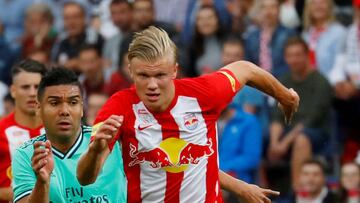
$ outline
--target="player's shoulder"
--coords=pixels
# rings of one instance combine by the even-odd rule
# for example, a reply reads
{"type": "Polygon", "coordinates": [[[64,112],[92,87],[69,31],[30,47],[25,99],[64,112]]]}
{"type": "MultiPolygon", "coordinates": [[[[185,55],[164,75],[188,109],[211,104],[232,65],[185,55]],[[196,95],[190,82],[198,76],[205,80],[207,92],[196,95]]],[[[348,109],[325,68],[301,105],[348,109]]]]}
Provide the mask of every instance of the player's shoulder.
{"type": "Polygon", "coordinates": [[[1,132],[1,131],[5,130],[5,129],[14,124],[14,113],[12,113],[10,114],[5,117],[1,119],[0,120],[0,134],[1,132]]]}
{"type": "Polygon", "coordinates": [[[19,150],[26,151],[30,151],[28,150],[32,151],[33,149],[33,144],[36,142],[40,141],[45,142],[46,140],[46,134],[41,134],[43,135],[40,135],[24,142],[18,149],[19,150]]]}
{"type": "Polygon", "coordinates": [[[92,127],[90,126],[82,125],[81,127],[82,133],[84,137],[89,138],[91,137],[92,127]]]}

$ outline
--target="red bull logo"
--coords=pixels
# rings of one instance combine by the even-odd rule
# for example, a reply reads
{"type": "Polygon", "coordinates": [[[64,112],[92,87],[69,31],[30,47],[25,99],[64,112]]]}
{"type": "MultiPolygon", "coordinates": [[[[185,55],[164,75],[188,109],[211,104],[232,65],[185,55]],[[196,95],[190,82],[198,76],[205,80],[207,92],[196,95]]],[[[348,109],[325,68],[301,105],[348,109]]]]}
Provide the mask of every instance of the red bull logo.
{"type": "Polygon", "coordinates": [[[199,121],[195,114],[193,113],[189,113],[191,114],[186,114],[183,118],[185,127],[190,130],[192,130],[196,129],[198,125],[198,121],[199,121]]]}
{"type": "Polygon", "coordinates": [[[189,164],[197,164],[203,159],[210,156],[214,153],[212,146],[212,142],[211,137],[205,145],[201,145],[192,143],[188,143],[182,139],[174,138],[168,138],[160,143],[160,146],[148,151],[143,151],[139,152],[136,146],[130,143],[130,156],[133,160],[129,164],[129,166],[132,166],[143,163],[149,163],[150,167],[155,168],[161,168],[167,172],[176,173],[184,171],[188,168],[189,164]]]}

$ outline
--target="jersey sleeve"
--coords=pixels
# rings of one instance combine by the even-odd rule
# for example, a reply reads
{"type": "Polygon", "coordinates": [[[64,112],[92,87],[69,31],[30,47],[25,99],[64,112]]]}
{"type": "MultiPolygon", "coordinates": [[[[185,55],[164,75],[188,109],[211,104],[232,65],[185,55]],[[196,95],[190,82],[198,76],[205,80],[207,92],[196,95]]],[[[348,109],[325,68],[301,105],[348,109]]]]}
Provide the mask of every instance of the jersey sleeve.
{"type": "Polygon", "coordinates": [[[26,151],[19,148],[20,149],[17,149],[13,157],[12,164],[12,171],[13,175],[12,184],[14,196],[14,203],[26,196],[30,195],[35,185],[36,179],[35,173],[33,172],[31,164],[31,159],[30,155],[26,153],[26,151]]]}
{"type": "MultiPolygon", "coordinates": [[[[124,107],[125,105],[124,100],[129,99],[125,97],[128,96],[123,92],[118,92],[107,101],[100,110],[95,120],[94,124],[92,128],[92,132],[90,140],[90,142],[92,142],[94,138],[94,136],[96,132],[106,119],[110,117],[111,115],[115,115],[124,116],[124,120],[126,119],[125,116],[125,112],[126,112],[124,107]]],[[[112,142],[108,143],[109,148],[111,151],[113,147],[116,142],[119,138],[121,134],[121,130],[122,128],[120,127],[119,131],[115,137],[112,142]]]]}
{"type": "Polygon", "coordinates": [[[189,81],[187,85],[189,89],[192,89],[194,95],[203,105],[204,110],[210,110],[214,111],[219,115],[223,109],[231,102],[236,93],[240,90],[241,86],[240,82],[239,82],[231,71],[223,69],[219,70],[219,71],[192,79],[188,79],[189,81]]]}

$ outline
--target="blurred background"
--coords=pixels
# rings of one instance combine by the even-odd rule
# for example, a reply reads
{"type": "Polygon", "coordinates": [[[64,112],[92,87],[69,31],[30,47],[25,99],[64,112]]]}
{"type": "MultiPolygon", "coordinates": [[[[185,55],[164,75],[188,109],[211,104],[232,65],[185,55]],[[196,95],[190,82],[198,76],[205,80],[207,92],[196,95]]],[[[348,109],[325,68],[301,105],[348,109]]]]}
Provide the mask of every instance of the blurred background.
{"type": "MultiPolygon", "coordinates": [[[[272,74],[286,86],[295,89],[301,98],[299,110],[290,125],[286,125],[276,102],[271,98],[248,86],[244,86],[221,116],[218,123],[219,141],[219,165],[222,170],[247,182],[280,191],[282,196],[273,199],[274,202],[360,202],[360,152],[360,0],[135,0],[79,0],[75,1],[57,0],[0,0],[0,118],[13,111],[14,103],[9,91],[12,82],[10,72],[12,65],[22,59],[29,58],[43,63],[49,68],[56,64],[64,66],[77,72],[85,91],[86,115],[84,121],[91,126],[97,113],[108,97],[119,90],[130,87],[132,82],[128,74],[127,49],[134,33],[153,25],[164,29],[179,47],[179,77],[194,77],[215,71],[228,64],[240,60],[251,61],[272,74]]],[[[236,195],[222,192],[227,203],[239,202],[236,195]]]]}

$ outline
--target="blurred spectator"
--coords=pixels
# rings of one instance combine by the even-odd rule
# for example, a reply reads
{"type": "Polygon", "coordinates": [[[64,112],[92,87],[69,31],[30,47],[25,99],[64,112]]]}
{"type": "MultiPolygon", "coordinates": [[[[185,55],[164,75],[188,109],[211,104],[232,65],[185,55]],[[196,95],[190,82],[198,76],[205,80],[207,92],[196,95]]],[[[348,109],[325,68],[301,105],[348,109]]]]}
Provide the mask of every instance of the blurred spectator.
{"type": "Polygon", "coordinates": [[[290,73],[279,79],[286,87],[295,89],[301,99],[298,111],[294,116],[290,125],[286,126],[283,119],[282,114],[280,109],[274,107],[274,113],[270,127],[270,145],[268,149],[268,157],[270,162],[281,160],[290,156],[291,161],[292,182],[295,189],[298,185],[298,180],[301,164],[307,159],[311,158],[313,153],[318,154],[325,150],[330,132],[329,120],[332,95],[332,90],[330,85],[326,79],[317,71],[311,68],[308,57],[309,50],[307,44],[299,37],[294,37],[289,39],[285,47],[285,57],[290,69],[290,73]],[[290,155],[286,154],[291,150],[290,155]]]}
{"type": "Polygon", "coordinates": [[[4,103],[4,99],[7,94],[8,94],[9,90],[8,86],[2,82],[0,80],[0,118],[4,116],[5,112],[4,103]]]}
{"type": "Polygon", "coordinates": [[[106,87],[106,93],[110,96],[120,90],[131,87],[132,81],[132,80],[129,73],[129,63],[128,58],[126,53],[122,58],[122,65],[120,66],[119,67],[117,71],[112,74],[109,82],[107,82],[106,87]]]}
{"type": "Polygon", "coordinates": [[[359,165],[353,162],[349,162],[349,163],[344,164],[341,169],[341,183],[340,198],[342,203],[359,203],[360,201],[360,170],[359,165]]]}
{"type": "Polygon", "coordinates": [[[25,11],[26,10],[28,6],[32,4],[33,0],[0,0],[0,23],[2,23],[4,27],[4,36],[7,43],[9,43],[10,48],[14,51],[19,51],[20,49],[20,38],[22,35],[24,31],[24,27],[25,11]]]}
{"type": "Polygon", "coordinates": [[[219,120],[220,126],[219,152],[220,168],[235,177],[249,183],[254,183],[255,173],[259,165],[261,156],[262,140],[261,130],[259,122],[254,115],[252,115],[243,111],[240,106],[233,104],[223,112],[221,117],[219,120]]]}
{"type": "Polygon", "coordinates": [[[48,68],[51,68],[51,64],[50,59],[49,52],[48,52],[44,50],[36,50],[32,52],[28,55],[28,57],[27,58],[37,61],[43,64],[48,68]]]}
{"type": "Polygon", "coordinates": [[[223,37],[225,33],[223,31],[216,11],[213,6],[202,6],[198,11],[196,21],[196,31],[189,48],[189,69],[185,72],[189,76],[195,76],[203,74],[212,72],[222,67],[221,59],[222,43],[223,37]]]}
{"type": "Polygon", "coordinates": [[[32,4],[26,11],[25,27],[25,31],[22,40],[22,57],[27,58],[33,51],[42,50],[50,53],[53,45],[55,41],[57,35],[55,31],[52,27],[53,20],[53,16],[49,7],[45,4],[32,4]]]}
{"type": "Polygon", "coordinates": [[[160,21],[156,21],[155,16],[154,4],[153,0],[135,0],[133,4],[133,23],[135,31],[140,31],[152,25],[159,27],[165,30],[174,41],[174,37],[176,37],[177,33],[175,26],[175,25],[168,23],[160,21]]]}
{"type": "Polygon", "coordinates": [[[308,160],[302,164],[300,173],[299,175],[300,189],[297,193],[295,202],[298,203],[338,203],[339,201],[336,195],[328,189],[326,185],[325,168],[321,162],[316,160],[308,160]]]}
{"type": "Polygon", "coordinates": [[[231,24],[232,22],[231,29],[232,33],[236,33],[240,35],[241,36],[253,22],[249,15],[249,12],[253,5],[255,0],[227,0],[226,4],[227,8],[228,11],[231,16],[231,24]]]}
{"type": "Polygon", "coordinates": [[[213,6],[218,14],[219,16],[219,23],[223,25],[225,27],[231,27],[231,17],[227,9],[226,5],[226,1],[222,0],[189,0],[189,4],[187,10],[185,18],[185,22],[181,35],[181,42],[187,44],[191,43],[191,39],[192,39],[195,33],[195,27],[197,19],[197,15],[199,11],[200,8],[204,6],[213,6]]]}
{"type": "MultiPolygon", "coordinates": [[[[242,111],[241,106],[236,105],[232,105],[223,112],[218,122],[219,126],[219,157],[220,169],[229,174],[248,183],[255,183],[255,176],[260,163],[262,144],[262,135],[259,121],[257,120],[255,116],[242,111]]],[[[238,202],[236,195],[230,194],[225,197],[225,202],[229,203],[238,202]]]]}
{"type": "Polygon", "coordinates": [[[13,98],[12,98],[10,93],[8,93],[8,95],[7,93],[3,99],[3,111],[4,109],[2,116],[2,117],[6,117],[7,116],[13,112],[15,108],[15,102],[13,98]]]}
{"type": "Polygon", "coordinates": [[[248,60],[258,65],[264,69],[272,73],[275,77],[279,77],[288,71],[288,67],[284,59],[284,45],[286,41],[290,36],[294,34],[294,31],[284,27],[279,22],[279,13],[280,5],[278,0],[264,0],[260,2],[260,19],[261,17],[260,25],[253,28],[248,31],[245,35],[246,50],[245,52],[247,60],[248,60]]]}
{"type": "Polygon", "coordinates": [[[190,0],[170,0],[172,1],[166,0],[154,0],[154,3],[156,20],[159,21],[170,23],[176,26],[177,31],[181,31],[185,20],[186,11],[188,7],[189,3],[190,0]]]}
{"type": "Polygon", "coordinates": [[[78,71],[78,62],[77,58],[80,47],[85,44],[94,44],[99,51],[101,52],[104,39],[101,35],[90,29],[87,29],[86,20],[86,13],[84,9],[80,4],[74,2],[64,3],[63,13],[64,11],[64,23],[65,29],[67,33],[67,37],[61,40],[58,45],[55,49],[55,61],[64,66],[73,70],[78,71]]]}
{"type": "MultiPolygon", "coordinates": [[[[239,106],[246,112],[251,114],[256,115],[261,124],[263,130],[267,124],[268,120],[268,115],[265,111],[265,98],[263,94],[259,91],[254,88],[245,85],[237,94],[233,99],[233,103],[239,106]]],[[[244,58],[244,46],[240,38],[234,36],[230,36],[225,39],[223,44],[222,53],[222,61],[224,66],[233,62],[245,59],[244,58]]]]}
{"type": "Polygon", "coordinates": [[[95,120],[96,116],[98,112],[105,103],[107,101],[108,97],[106,94],[100,93],[90,93],[92,94],[88,95],[87,103],[86,118],[87,125],[92,126],[95,120]]]}
{"type": "Polygon", "coordinates": [[[15,149],[21,145],[24,142],[42,133],[42,121],[36,114],[36,102],[37,88],[43,75],[45,74],[46,68],[41,64],[35,61],[29,60],[24,60],[13,66],[12,71],[12,80],[13,82],[10,88],[11,95],[15,100],[15,105],[14,112],[1,120],[0,121],[0,152],[1,156],[0,169],[0,203],[7,203],[12,200],[11,179],[11,158],[15,149]]]}
{"type": "Polygon", "coordinates": [[[307,43],[309,44],[310,50],[309,54],[312,67],[317,69],[327,78],[329,78],[329,74],[331,70],[334,65],[336,55],[340,53],[341,49],[342,43],[345,39],[346,35],[346,31],[344,27],[335,21],[333,0],[307,0],[305,5],[303,26],[304,26],[303,36],[307,43]]]}
{"type": "Polygon", "coordinates": [[[281,24],[289,28],[294,29],[298,28],[301,24],[300,18],[298,12],[297,14],[296,6],[296,2],[300,0],[285,0],[281,3],[280,10],[280,20],[281,24]]]}
{"type": "Polygon", "coordinates": [[[360,120],[360,45],[360,29],[359,31],[360,23],[360,0],[354,0],[354,10],[355,12],[353,24],[350,26],[346,40],[344,51],[337,56],[334,67],[329,75],[330,81],[335,88],[335,92],[336,98],[334,106],[337,111],[338,123],[340,133],[345,139],[342,161],[345,162],[353,161],[360,149],[360,141],[359,137],[360,133],[360,126],[358,121],[360,120]]]}
{"type": "Polygon", "coordinates": [[[103,64],[103,60],[99,51],[95,45],[84,44],[80,49],[78,58],[79,64],[79,69],[81,73],[79,79],[83,86],[86,99],[88,94],[89,95],[93,93],[100,93],[104,92],[105,88],[105,82],[103,64]]]}
{"type": "Polygon", "coordinates": [[[106,75],[107,80],[109,75],[117,70],[120,64],[119,63],[120,49],[123,39],[129,35],[131,31],[132,21],[132,5],[126,0],[112,0],[110,6],[111,18],[114,25],[118,28],[119,32],[115,35],[106,41],[103,51],[103,56],[107,63],[109,64],[106,68],[108,73],[111,73],[106,75]]]}
{"type": "Polygon", "coordinates": [[[0,82],[2,82],[6,84],[6,85],[10,85],[11,81],[10,73],[11,67],[15,60],[16,56],[16,52],[13,51],[10,47],[9,43],[6,41],[4,33],[4,27],[0,20],[0,73],[1,71],[0,78],[0,82]]]}

